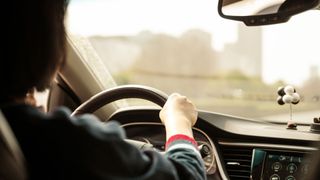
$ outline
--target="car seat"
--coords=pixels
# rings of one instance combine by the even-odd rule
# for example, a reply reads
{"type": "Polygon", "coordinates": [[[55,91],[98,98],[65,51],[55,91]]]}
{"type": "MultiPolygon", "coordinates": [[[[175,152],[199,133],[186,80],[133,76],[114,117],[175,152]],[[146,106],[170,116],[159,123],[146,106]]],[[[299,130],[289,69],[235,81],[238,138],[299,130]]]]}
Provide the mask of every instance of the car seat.
{"type": "Polygon", "coordinates": [[[9,125],[3,115],[1,111],[0,112],[0,179],[3,180],[23,180],[27,179],[27,176],[25,164],[24,157],[15,137],[9,125]]]}

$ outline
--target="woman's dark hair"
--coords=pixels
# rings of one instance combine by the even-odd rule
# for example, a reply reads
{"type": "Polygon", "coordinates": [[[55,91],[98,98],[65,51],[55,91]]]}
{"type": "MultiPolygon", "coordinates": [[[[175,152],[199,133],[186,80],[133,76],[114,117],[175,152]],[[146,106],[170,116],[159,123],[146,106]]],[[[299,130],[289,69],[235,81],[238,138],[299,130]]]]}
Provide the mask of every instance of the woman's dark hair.
{"type": "Polygon", "coordinates": [[[1,33],[1,39],[2,47],[0,51],[0,78],[1,82],[0,93],[0,102],[7,101],[15,98],[24,97],[29,90],[36,89],[41,91],[47,88],[50,84],[55,73],[64,63],[66,54],[66,34],[65,30],[64,19],[68,2],[67,0],[11,0],[1,4],[1,33]]]}

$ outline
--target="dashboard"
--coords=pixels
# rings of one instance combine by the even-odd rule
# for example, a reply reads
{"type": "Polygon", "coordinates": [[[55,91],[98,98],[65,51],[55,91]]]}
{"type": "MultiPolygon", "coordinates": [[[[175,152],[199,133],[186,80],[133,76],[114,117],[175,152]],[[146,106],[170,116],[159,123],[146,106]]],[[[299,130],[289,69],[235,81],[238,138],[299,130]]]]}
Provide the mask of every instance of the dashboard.
{"type": "MultiPolygon", "coordinates": [[[[302,127],[295,130],[288,130],[282,125],[248,119],[216,113],[203,111],[199,111],[198,120],[193,130],[194,136],[197,142],[206,168],[208,180],[215,179],[247,180],[251,179],[274,180],[292,180],[303,179],[308,175],[311,164],[308,157],[317,150],[315,143],[320,141],[320,134],[310,133],[306,127],[302,127]]],[[[163,152],[165,143],[165,130],[159,119],[159,109],[153,108],[130,107],[130,108],[121,109],[114,113],[110,119],[118,121],[122,125],[126,132],[127,138],[147,143],[152,145],[155,151],[163,152]]]]}
{"type": "MultiPolygon", "coordinates": [[[[166,141],[165,130],[164,126],[160,123],[152,122],[154,123],[146,122],[142,122],[138,123],[129,123],[122,126],[125,129],[127,137],[131,140],[134,140],[144,142],[152,146],[155,151],[161,152],[165,152],[165,145],[166,141]]],[[[215,173],[216,169],[216,164],[212,147],[214,147],[212,140],[202,131],[196,128],[193,128],[193,132],[194,138],[198,145],[199,150],[205,165],[207,174],[210,175],[215,173]]]]}

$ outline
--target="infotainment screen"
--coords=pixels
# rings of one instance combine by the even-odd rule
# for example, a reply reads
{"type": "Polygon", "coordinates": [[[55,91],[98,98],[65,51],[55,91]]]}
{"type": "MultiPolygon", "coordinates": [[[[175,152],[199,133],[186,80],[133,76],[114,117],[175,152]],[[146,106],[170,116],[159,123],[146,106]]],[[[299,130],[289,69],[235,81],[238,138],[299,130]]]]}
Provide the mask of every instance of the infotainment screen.
{"type": "Polygon", "coordinates": [[[297,180],[303,175],[308,173],[309,163],[305,161],[304,157],[305,153],[294,152],[280,151],[270,150],[258,149],[254,149],[253,154],[251,168],[251,178],[254,180],[297,180]]]}

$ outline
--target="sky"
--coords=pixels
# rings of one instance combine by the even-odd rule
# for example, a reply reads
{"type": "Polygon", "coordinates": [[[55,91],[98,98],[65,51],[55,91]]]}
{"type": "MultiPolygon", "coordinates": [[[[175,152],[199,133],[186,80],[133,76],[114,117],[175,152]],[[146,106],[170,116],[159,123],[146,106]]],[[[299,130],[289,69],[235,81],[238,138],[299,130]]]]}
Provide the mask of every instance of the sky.
{"type": "MultiPolygon", "coordinates": [[[[227,43],[231,43],[237,41],[237,29],[238,23],[221,18],[217,12],[217,6],[218,0],[73,0],[69,6],[68,19],[67,23],[70,32],[74,34],[80,34],[85,36],[96,35],[104,35],[108,36],[121,35],[129,36],[138,34],[141,30],[149,30],[155,33],[167,33],[177,37],[187,30],[197,28],[208,32],[212,34],[213,42],[212,46],[217,50],[223,51],[223,46],[227,43]]],[[[289,23],[263,27],[263,80],[267,83],[272,83],[278,80],[284,80],[291,84],[299,84],[309,77],[309,70],[311,66],[320,66],[320,11],[310,11],[294,17],[293,17],[289,23]]]]}

